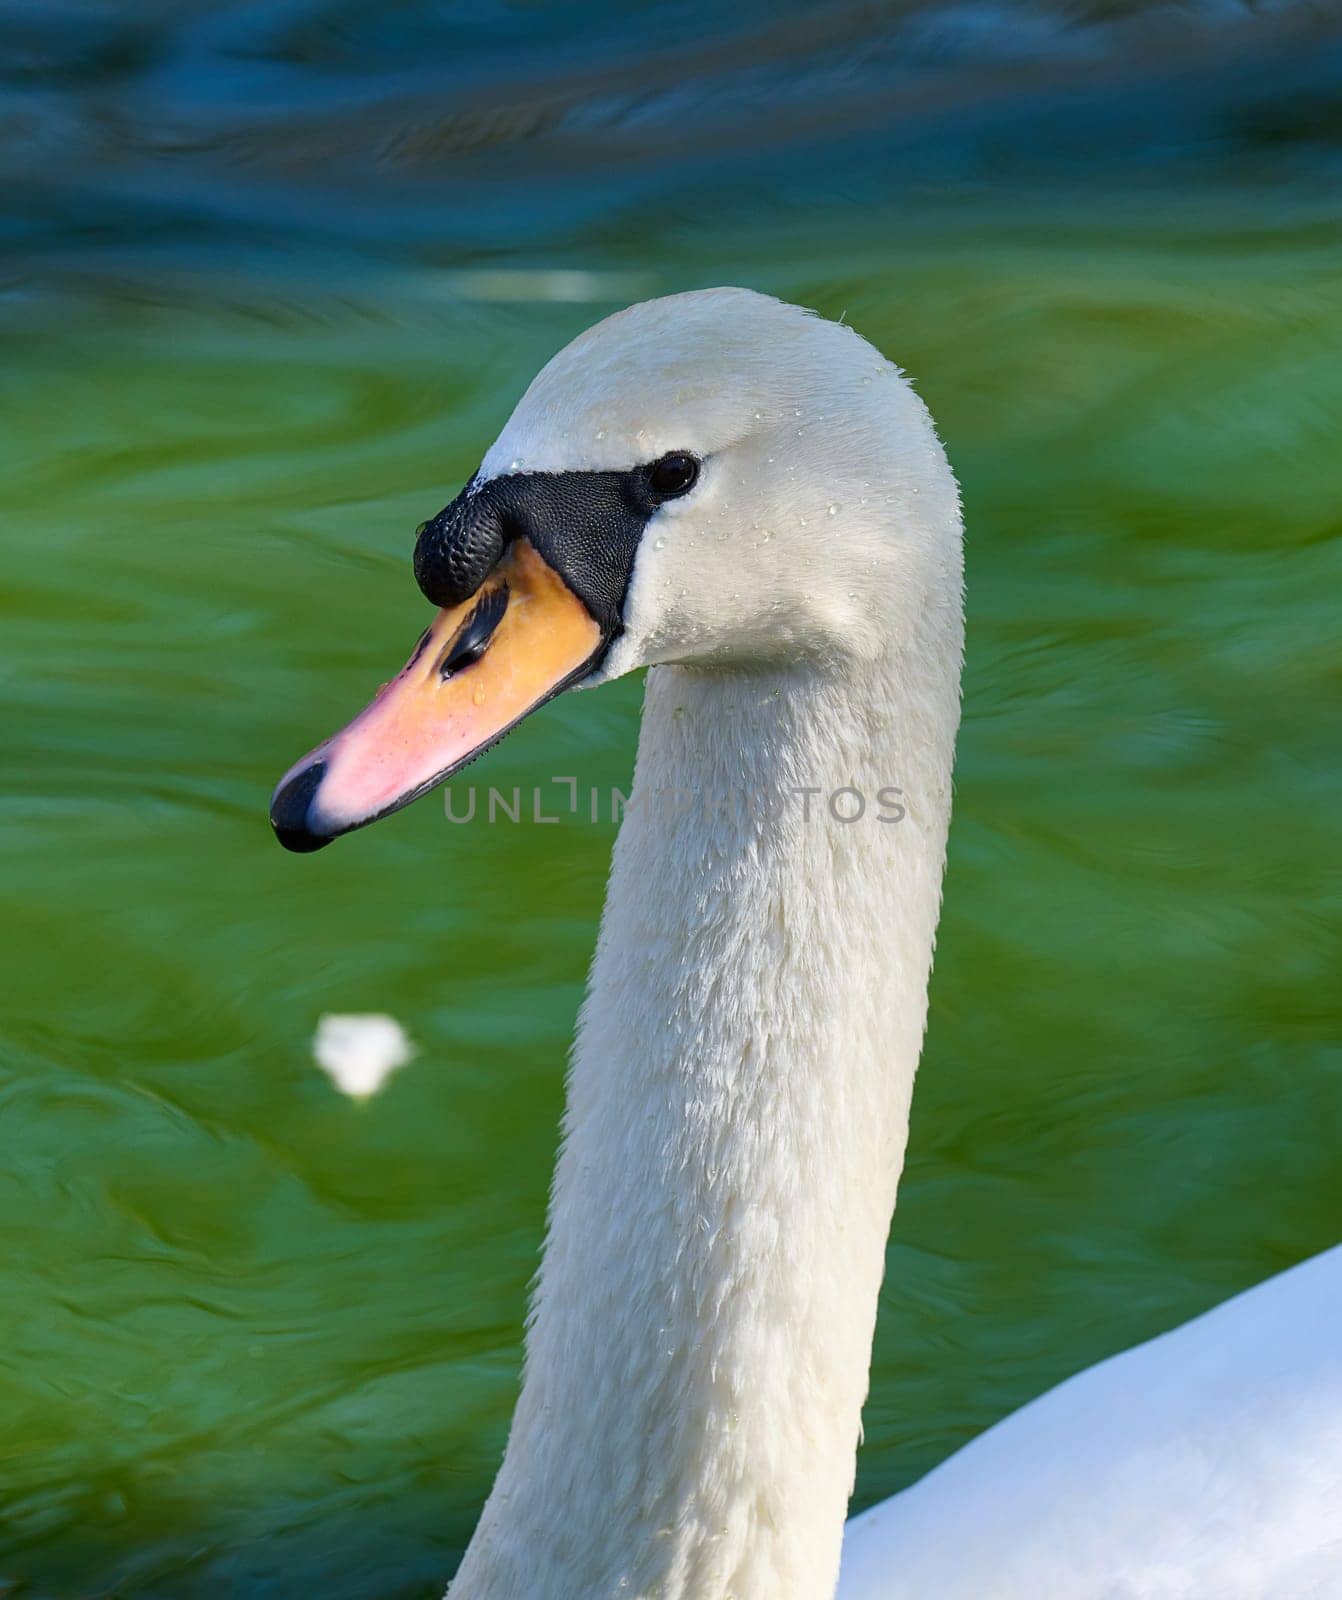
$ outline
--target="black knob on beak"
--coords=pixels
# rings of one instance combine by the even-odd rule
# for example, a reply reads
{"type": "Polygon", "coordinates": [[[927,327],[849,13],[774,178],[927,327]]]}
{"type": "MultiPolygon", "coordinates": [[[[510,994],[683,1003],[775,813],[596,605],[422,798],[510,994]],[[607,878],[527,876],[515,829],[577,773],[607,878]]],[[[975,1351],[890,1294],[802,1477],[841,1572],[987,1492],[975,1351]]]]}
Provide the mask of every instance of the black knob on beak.
{"type": "Polygon", "coordinates": [[[428,600],[442,608],[458,605],[473,596],[502,557],[509,539],[496,497],[486,488],[482,490],[468,486],[452,503],[432,519],[420,526],[414,556],[414,573],[419,587],[428,600]]]}

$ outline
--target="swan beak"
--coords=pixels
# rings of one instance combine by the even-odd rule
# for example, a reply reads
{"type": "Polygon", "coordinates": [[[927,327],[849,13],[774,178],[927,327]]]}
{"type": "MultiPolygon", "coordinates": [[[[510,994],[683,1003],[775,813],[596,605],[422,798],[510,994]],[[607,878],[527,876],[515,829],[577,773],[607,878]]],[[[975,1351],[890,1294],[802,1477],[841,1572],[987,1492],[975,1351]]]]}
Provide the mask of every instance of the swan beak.
{"type": "Polygon", "coordinates": [[[291,851],[309,852],[409,804],[500,739],[526,715],[586,674],[606,644],[601,628],[561,578],[525,540],[518,540],[473,596],[461,604],[440,611],[404,668],[349,725],[304,757],[281,779],[271,802],[271,823],[280,842],[291,851]]]}

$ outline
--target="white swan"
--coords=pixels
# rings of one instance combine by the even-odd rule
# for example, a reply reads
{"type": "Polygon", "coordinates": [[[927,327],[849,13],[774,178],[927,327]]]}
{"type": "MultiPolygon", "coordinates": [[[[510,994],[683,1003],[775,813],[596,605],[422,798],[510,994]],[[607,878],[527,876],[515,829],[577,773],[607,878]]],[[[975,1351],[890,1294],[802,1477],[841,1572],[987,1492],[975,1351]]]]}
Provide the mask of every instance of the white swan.
{"type": "Polygon", "coordinates": [[[1293,1600],[1342,1594],[1342,1251],[1322,1256],[1174,1333],[1075,1378],[977,1440],[913,1488],[845,1526],[883,1262],[921,1041],[950,807],[962,640],[960,513],[956,486],[926,411],[898,370],[851,330],[743,290],[715,290],[636,305],[580,336],[537,376],[467,490],[420,532],[415,571],[441,612],[404,671],[357,720],[286,775],[271,814],[285,844],[308,850],[407,802],[568,683],[595,683],[650,664],[633,800],[620,834],[572,1070],[547,1243],[527,1338],[525,1377],[503,1465],[451,1590],[452,1600],[815,1600],[848,1600],[1293,1600]]]}

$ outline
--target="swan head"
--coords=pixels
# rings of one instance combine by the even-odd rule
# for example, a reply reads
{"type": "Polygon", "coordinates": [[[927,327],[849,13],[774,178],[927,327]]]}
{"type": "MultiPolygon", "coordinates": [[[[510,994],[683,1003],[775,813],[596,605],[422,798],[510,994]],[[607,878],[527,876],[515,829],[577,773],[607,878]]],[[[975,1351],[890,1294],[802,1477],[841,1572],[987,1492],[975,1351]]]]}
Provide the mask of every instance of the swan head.
{"type": "Polygon", "coordinates": [[[813,663],[818,670],[877,655],[916,631],[920,617],[959,594],[959,494],[927,412],[899,370],[850,328],[747,289],[714,289],[643,302],[603,320],[559,352],[535,378],[467,487],[419,530],[414,571],[424,595],[441,609],[404,669],[350,725],[298,762],[277,787],[270,815],[278,837],[290,849],[311,850],[407,804],[496,742],[523,716],[566,688],[598,683],[647,665],[674,664],[712,671],[813,663]]]}

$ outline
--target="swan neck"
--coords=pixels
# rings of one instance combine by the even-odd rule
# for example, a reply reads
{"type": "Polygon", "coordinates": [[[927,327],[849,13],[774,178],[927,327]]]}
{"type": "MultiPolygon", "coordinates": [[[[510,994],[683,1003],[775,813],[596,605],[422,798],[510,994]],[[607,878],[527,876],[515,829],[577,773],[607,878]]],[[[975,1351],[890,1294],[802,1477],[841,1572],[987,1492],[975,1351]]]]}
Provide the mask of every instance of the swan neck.
{"type": "Polygon", "coordinates": [[[614,855],[607,903],[574,1056],[547,1243],[528,1335],[524,1382],[503,1467],[450,1596],[465,1600],[825,1600],[833,1591],[867,1384],[876,1308],[921,1039],[949,813],[952,745],[958,713],[959,633],[836,672],[796,667],[748,674],[657,668],[650,673],[634,788],[614,855]]]}

